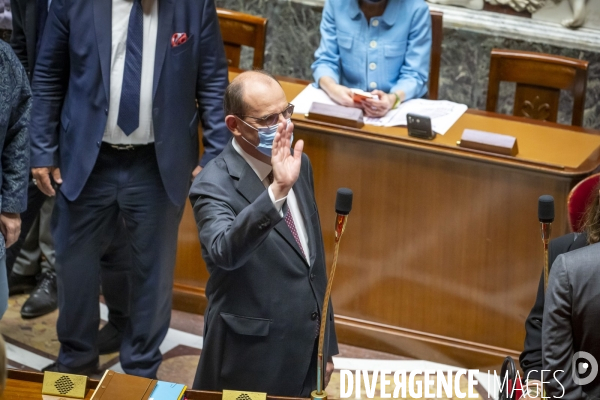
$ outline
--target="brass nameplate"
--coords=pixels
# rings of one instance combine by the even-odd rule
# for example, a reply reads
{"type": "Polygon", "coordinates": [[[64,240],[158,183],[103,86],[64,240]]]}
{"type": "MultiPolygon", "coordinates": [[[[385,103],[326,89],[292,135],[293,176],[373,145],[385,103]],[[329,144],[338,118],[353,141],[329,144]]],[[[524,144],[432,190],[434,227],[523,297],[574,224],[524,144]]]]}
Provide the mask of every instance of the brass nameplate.
{"type": "Polygon", "coordinates": [[[267,394],[265,393],[242,391],[223,390],[222,400],[266,400],[267,394]]]}
{"type": "Polygon", "coordinates": [[[517,138],[512,136],[487,132],[469,129],[464,129],[460,142],[458,143],[460,147],[482,151],[506,155],[512,156],[516,156],[518,152],[517,138]]]}
{"type": "Polygon", "coordinates": [[[42,390],[42,394],[61,397],[76,398],[82,399],[85,398],[87,386],[88,378],[87,376],[47,371],[48,372],[44,372],[44,377],[42,390]]]}

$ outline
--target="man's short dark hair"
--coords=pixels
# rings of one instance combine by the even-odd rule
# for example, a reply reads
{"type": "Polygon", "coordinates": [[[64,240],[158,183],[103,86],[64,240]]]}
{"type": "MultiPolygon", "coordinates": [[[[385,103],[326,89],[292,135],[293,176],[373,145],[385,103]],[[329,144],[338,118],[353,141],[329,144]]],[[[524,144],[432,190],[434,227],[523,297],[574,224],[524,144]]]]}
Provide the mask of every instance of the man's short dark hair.
{"type": "MultiPolygon", "coordinates": [[[[229,84],[225,91],[223,104],[224,106],[225,115],[235,115],[240,116],[244,115],[246,107],[243,97],[243,91],[245,83],[243,79],[238,79],[229,84]]],[[[253,71],[264,75],[272,79],[279,84],[279,83],[273,75],[266,71],[262,70],[255,70],[253,71]]]]}

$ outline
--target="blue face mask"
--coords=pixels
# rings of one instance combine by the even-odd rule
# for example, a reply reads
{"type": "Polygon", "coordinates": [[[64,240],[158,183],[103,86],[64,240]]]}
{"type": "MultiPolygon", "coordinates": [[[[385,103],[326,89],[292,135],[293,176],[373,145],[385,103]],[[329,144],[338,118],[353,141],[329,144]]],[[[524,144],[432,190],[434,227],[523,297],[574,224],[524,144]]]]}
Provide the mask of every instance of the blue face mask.
{"type": "MultiPolygon", "coordinates": [[[[247,125],[257,131],[259,136],[259,145],[254,147],[262,153],[271,158],[272,152],[273,142],[278,128],[278,124],[273,125],[268,127],[263,127],[257,128],[250,125],[242,120],[247,125]]],[[[291,121],[291,119],[286,119],[288,125],[291,121]]],[[[292,135],[290,143],[293,143],[293,132],[292,135]]],[[[252,144],[247,140],[242,136],[242,138],[252,144]]]]}

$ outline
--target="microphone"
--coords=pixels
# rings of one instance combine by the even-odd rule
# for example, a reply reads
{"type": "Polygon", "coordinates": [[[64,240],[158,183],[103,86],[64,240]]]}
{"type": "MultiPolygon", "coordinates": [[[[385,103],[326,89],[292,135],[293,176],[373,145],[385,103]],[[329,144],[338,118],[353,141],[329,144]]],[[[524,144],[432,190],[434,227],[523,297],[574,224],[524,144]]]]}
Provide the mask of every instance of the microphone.
{"type": "Polygon", "coordinates": [[[321,321],[320,325],[317,360],[317,389],[311,393],[312,400],[327,400],[327,394],[324,390],[324,376],[323,372],[324,368],[323,348],[325,331],[327,320],[331,290],[337,262],[339,250],[339,244],[341,237],[345,230],[348,216],[352,208],[353,192],[347,188],[340,188],[337,192],[335,207],[337,215],[335,225],[335,248],[334,252],[333,263],[328,281],[322,308],[321,313],[321,321]]]}
{"type": "Polygon", "coordinates": [[[337,243],[340,239],[345,229],[347,218],[352,208],[353,193],[350,189],[346,188],[340,188],[337,192],[335,207],[337,215],[335,226],[335,239],[337,243]]]}
{"type": "Polygon", "coordinates": [[[544,248],[544,290],[546,290],[548,283],[549,270],[548,259],[548,249],[551,233],[551,226],[555,216],[554,203],[553,197],[549,195],[543,195],[539,197],[538,204],[538,217],[540,224],[541,232],[541,236],[544,248]]]}

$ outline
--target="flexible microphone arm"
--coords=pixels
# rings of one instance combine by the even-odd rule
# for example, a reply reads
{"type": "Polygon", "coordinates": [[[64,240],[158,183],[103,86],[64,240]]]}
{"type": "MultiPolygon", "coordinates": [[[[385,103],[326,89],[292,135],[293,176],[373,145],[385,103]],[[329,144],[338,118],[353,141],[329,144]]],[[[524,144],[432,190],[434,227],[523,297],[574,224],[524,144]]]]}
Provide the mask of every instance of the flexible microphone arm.
{"type": "Polygon", "coordinates": [[[321,313],[321,319],[318,346],[317,375],[317,389],[311,393],[312,400],[327,400],[327,395],[324,389],[324,358],[323,354],[324,340],[327,319],[328,315],[330,298],[333,280],[335,273],[337,262],[341,237],[345,230],[349,212],[352,206],[352,198],[353,194],[350,189],[340,188],[337,193],[336,202],[336,209],[337,215],[335,225],[335,245],[333,263],[327,285],[321,313]]]}
{"type": "Polygon", "coordinates": [[[542,195],[538,201],[538,218],[540,222],[541,234],[544,252],[544,292],[545,292],[548,284],[549,268],[548,251],[551,232],[551,226],[554,219],[554,200],[552,196],[548,195],[542,195]]]}

